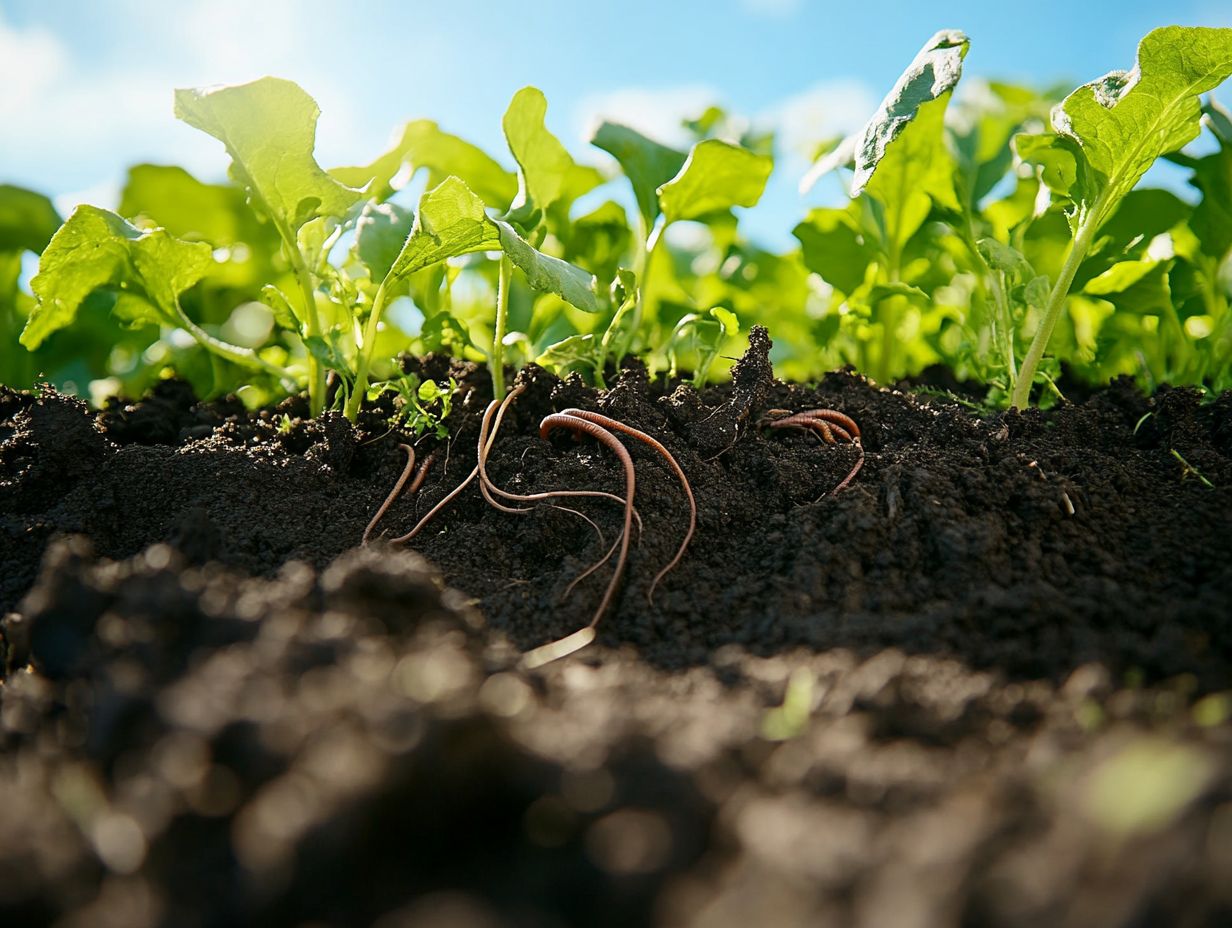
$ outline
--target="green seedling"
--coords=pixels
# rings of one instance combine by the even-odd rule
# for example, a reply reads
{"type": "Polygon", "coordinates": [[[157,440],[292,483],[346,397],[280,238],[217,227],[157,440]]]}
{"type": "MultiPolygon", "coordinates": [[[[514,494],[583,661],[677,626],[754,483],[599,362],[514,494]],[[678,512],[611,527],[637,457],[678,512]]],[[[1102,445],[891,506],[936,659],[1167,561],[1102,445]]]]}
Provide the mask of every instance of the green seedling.
{"type": "Polygon", "coordinates": [[[717,375],[737,328],[766,324],[774,334],[776,375],[806,382],[844,363],[887,383],[938,363],[986,390],[987,404],[1019,406],[1052,398],[1062,363],[1076,379],[1097,383],[1128,373],[1149,389],[1166,382],[1220,391],[1232,387],[1232,323],[1228,269],[1232,246],[1232,116],[1206,95],[1232,73],[1232,29],[1165,27],[1143,38],[1135,67],[1065,93],[965,77],[980,49],[957,30],[942,30],[925,43],[865,126],[850,138],[811,145],[819,157],[804,186],[833,171],[851,180],[850,202],[809,210],[793,231],[799,246],[776,253],[746,239],[740,213],[758,204],[772,167],[773,138],[713,106],[685,123],[694,143],[680,150],[613,123],[600,124],[591,141],[614,160],[603,170],[579,162],[549,129],[547,100],[533,87],[515,93],[502,121],[508,164],[423,118],[410,121],[371,163],[325,169],[315,155],[317,105],[302,88],[281,79],[175,93],[175,114],[214,139],[230,157],[230,181],[206,184],[174,166],[135,165],[114,211],[82,206],[63,222],[46,196],[0,185],[0,380],[28,388],[41,377],[71,390],[140,393],[171,369],[206,396],[235,391],[254,404],[306,389],[314,416],[331,403],[354,420],[371,387],[397,380],[399,354],[438,352],[489,365],[495,397],[505,396],[506,370],[531,361],[602,384],[612,364],[635,352],[653,373],[691,367],[696,386],[717,375]],[[1145,171],[1162,156],[1189,173],[1193,197],[1139,187],[1145,171]],[[1204,148],[1185,148],[1203,130],[1204,148]]]}

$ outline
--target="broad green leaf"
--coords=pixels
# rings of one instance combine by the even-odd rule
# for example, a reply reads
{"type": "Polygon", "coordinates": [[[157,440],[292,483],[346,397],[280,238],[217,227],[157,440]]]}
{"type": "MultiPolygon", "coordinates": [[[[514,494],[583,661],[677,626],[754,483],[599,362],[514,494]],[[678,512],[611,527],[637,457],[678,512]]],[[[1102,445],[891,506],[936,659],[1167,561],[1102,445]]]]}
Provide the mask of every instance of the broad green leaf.
{"type": "Polygon", "coordinates": [[[1078,181],[1080,168],[1079,153],[1075,152],[1068,140],[1062,138],[1053,133],[1042,133],[1036,134],[1020,133],[1014,137],[1013,146],[1020,159],[1026,163],[1036,165],[1041,169],[1040,176],[1051,192],[1063,197],[1077,196],[1073,192],[1078,181]]]}
{"type": "Polygon", "coordinates": [[[1085,294],[1108,300],[1120,309],[1136,313],[1162,313],[1173,303],[1168,277],[1173,261],[1142,260],[1121,262],[1088,282],[1083,290],[1085,294]]]}
{"type": "Polygon", "coordinates": [[[180,294],[196,283],[209,271],[213,254],[208,244],[182,242],[160,229],[140,230],[109,211],[85,205],[78,207],[51,240],[40,259],[39,272],[31,281],[31,288],[38,301],[21,336],[21,343],[31,349],[37,348],[51,333],[72,323],[83,300],[102,287],[135,288],[148,301],[155,314],[151,320],[177,325],[175,312],[180,294]]]}
{"type": "Polygon", "coordinates": [[[1194,176],[1191,183],[1203,193],[1202,201],[1194,208],[1190,225],[1200,243],[1203,253],[1221,263],[1232,249],[1232,139],[1222,144],[1219,150],[1198,160],[1194,167],[1194,176]]]}
{"type": "Polygon", "coordinates": [[[484,204],[461,180],[451,177],[422,196],[412,230],[389,272],[390,280],[403,278],[421,269],[450,258],[480,251],[498,250],[501,246],[500,233],[487,215],[484,204]]]}
{"type": "Polygon", "coordinates": [[[819,208],[810,211],[806,219],[795,227],[793,234],[801,242],[804,265],[844,294],[850,294],[863,283],[866,269],[875,256],[875,251],[864,239],[852,208],[843,209],[819,208]]]}
{"type": "Polygon", "coordinates": [[[917,121],[935,119],[936,127],[919,134],[927,138],[927,146],[919,143],[912,146],[916,160],[913,173],[918,179],[927,176],[944,150],[939,140],[932,137],[940,133],[940,123],[949,97],[961,76],[962,62],[970,45],[966,35],[959,30],[941,30],[927,42],[887,96],[865,128],[856,146],[854,157],[855,171],[852,194],[856,195],[867,186],[894,143],[917,121]]]}
{"type": "Polygon", "coordinates": [[[632,187],[647,229],[652,227],[660,211],[657,190],[673,178],[679,172],[688,156],[684,153],[660,144],[625,126],[603,121],[591,138],[591,144],[611,154],[621,166],[632,187]]]}
{"type": "Polygon", "coordinates": [[[428,187],[436,187],[446,176],[458,176],[485,202],[498,209],[506,209],[518,191],[517,177],[503,167],[480,148],[456,136],[441,130],[436,122],[427,119],[411,121],[405,125],[397,143],[388,151],[367,166],[334,168],[329,173],[337,180],[351,187],[365,190],[369,196],[384,200],[392,191],[391,182],[405,167],[409,173],[408,179],[421,170],[429,171],[428,187]]]}
{"type": "Polygon", "coordinates": [[[515,94],[503,118],[503,128],[510,149],[519,167],[519,191],[512,208],[529,206],[545,212],[560,200],[567,204],[600,184],[604,178],[597,170],[577,164],[559,140],[545,126],[547,103],[542,92],[535,87],[525,87],[515,94]]]}
{"type": "Polygon", "coordinates": [[[378,282],[386,277],[405,245],[413,227],[415,215],[413,211],[391,203],[369,202],[357,220],[354,253],[368,269],[371,280],[378,282]]]}
{"type": "Polygon", "coordinates": [[[601,309],[596,293],[594,276],[565,261],[541,253],[520,237],[512,226],[504,222],[494,221],[499,233],[502,248],[516,266],[523,271],[531,288],[536,291],[554,293],[577,308],[589,313],[598,313],[601,309]]]}
{"type": "Polygon", "coordinates": [[[1199,134],[1201,115],[1200,95],[1215,88],[1232,74],[1232,29],[1170,26],[1154,30],[1140,42],[1135,66],[1132,72],[1115,71],[1074,91],[1053,112],[1053,126],[1058,134],[1075,142],[1091,171],[1090,186],[1077,203],[1080,221],[1098,226],[1109,216],[1116,203],[1128,193],[1158,157],[1181,148],[1199,134]]]}
{"type": "Polygon", "coordinates": [[[724,141],[710,139],[695,144],[677,174],[657,190],[660,206],[667,222],[698,219],[736,206],[751,207],[759,201],[773,166],[772,159],[724,141]]]}
{"type": "Polygon", "coordinates": [[[1100,231],[1101,251],[1114,251],[1121,252],[1135,244],[1148,243],[1156,236],[1169,230],[1189,217],[1194,208],[1169,191],[1158,189],[1138,189],[1132,191],[1123,198],[1100,231]]]}
{"type": "Polygon", "coordinates": [[[242,240],[241,218],[247,211],[244,192],[239,187],[203,183],[180,167],[141,164],[130,167],[117,212],[131,221],[141,218],[179,238],[209,242],[215,245],[229,245],[242,240]]]}
{"type": "Polygon", "coordinates": [[[0,252],[26,250],[38,253],[42,251],[61,224],[62,220],[52,203],[46,196],[27,189],[6,184],[0,184],[0,252]]]}
{"type": "Polygon", "coordinates": [[[302,224],[318,216],[343,217],[361,196],[359,192],[338,182],[320,167],[314,157],[316,126],[320,112],[314,100],[294,82],[268,77],[246,84],[220,87],[176,90],[175,116],[222,141],[232,159],[232,174],[249,194],[255,204],[293,236],[302,224]]]}
{"type": "Polygon", "coordinates": [[[492,220],[487,214],[483,203],[461,180],[452,177],[423,195],[412,230],[386,279],[387,284],[448,258],[481,251],[503,250],[522,271],[533,289],[555,293],[578,308],[593,313],[600,309],[594,288],[594,278],[586,272],[564,261],[542,254],[521,238],[509,223],[492,220]]]}
{"type": "Polygon", "coordinates": [[[977,243],[977,248],[990,268],[1000,271],[1019,281],[1028,280],[1035,276],[1029,261],[1016,249],[993,238],[982,238],[977,243]]]}
{"type": "Polygon", "coordinates": [[[581,364],[594,368],[596,365],[597,338],[593,333],[571,335],[547,347],[535,360],[536,364],[562,374],[571,366],[581,364]]]}

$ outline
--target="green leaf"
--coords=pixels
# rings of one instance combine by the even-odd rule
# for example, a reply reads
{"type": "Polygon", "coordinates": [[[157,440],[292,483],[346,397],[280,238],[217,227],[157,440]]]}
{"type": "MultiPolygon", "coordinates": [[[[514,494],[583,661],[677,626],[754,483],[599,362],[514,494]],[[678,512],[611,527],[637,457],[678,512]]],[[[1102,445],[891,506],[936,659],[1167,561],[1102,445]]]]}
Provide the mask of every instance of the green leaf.
{"type": "Polygon", "coordinates": [[[888,298],[898,296],[908,298],[922,304],[927,304],[929,297],[927,293],[918,287],[900,282],[886,282],[877,284],[869,288],[864,297],[869,304],[876,304],[888,298]]]}
{"type": "Polygon", "coordinates": [[[660,212],[657,190],[677,175],[687,158],[686,154],[656,142],[625,126],[603,121],[591,138],[591,144],[611,154],[617,161],[631,184],[647,229],[652,227],[660,212]]]}
{"type": "Polygon", "coordinates": [[[63,222],[52,203],[46,196],[27,189],[6,184],[0,184],[0,252],[26,250],[38,253],[42,251],[63,222]]]}
{"type": "Polygon", "coordinates": [[[1221,263],[1232,249],[1232,140],[1223,143],[1218,151],[1198,160],[1194,167],[1194,174],[1191,183],[1203,193],[1202,201],[1194,208],[1190,225],[1205,254],[1221,263]]]}
{"type": "Polygon", "coordinates": [[[320,112],[314,100],[294,82],[268,77],[246,84],[220,87],[176,90],[175,113],[178,118],[222,141],[231,157],[233,174],[257,206],[293,236],[300,226],[317,216],[343,217],[362,195],[338,182],[320,167],[314,157],[316,126],[320,112]]]}
{"type": "Polygon", "coordinates": [[[806,219],[794,228],[793,233],[800,242],[805,266],[844,294],[850,294],[864,282],[866,269],[875,256],[875,251],[864,239],[855,215],[854,204],[844,209],[820,208],[811,210],[806,219]]]}
{"type": "MultiPolygon", "coordinates": [[[[940,134],[941,122],[947,102],[961,75],[963,59],[969,49],[969,39],[959,30],[941,30],[929,40],[901,76],[865,128],[856,146],[854,157],[855,171],[852,194],[856,195],[868,185],[893,145],[917,121],[929,122],[928,131],[920,133],[928,144],[905,145],[916,150],[913,175],[926,177],[935,166],[935,158],[943,148],[932,136],[940,134]]],[[[900,151],[904,144],[894,146],[900,151]]]]}
{"type": "Polygon", "coordinates": [[[735,314],[723,307],[714,307],[709,312],[712,317],[719,321],[726,336],[736,336],[739,332],[739,321],[735,314]]]}
{"type": "Polygon", "coordinates": [[[1107,300],[1123,310],[1136,313],[1162,313],[1172,305],[1172,297],[1168,274],[1173,261],[1142,260],[1121,262],[1089,281],[1083,290],[1085,294],[1107,300]]]}
{"type": "Polygon", "coordinates": [[[233,186],[205,184],[180,167],[143,164],[130,167],[117,212],[131,221],[142,217],[179,238],[209,242],[215,245],[229,245],[244,239],[240,229],[241,218],[247,210],[243,191],[233,186]]]}
{"type": "Polygon", "coordinates": [[[577,308],[588,313],[598,313],[602,308],[597,297],[595,277],[585,271],[565,261],[541,253],[520,237],[511,225],[497,220],[494,224],[498,229],[502,248],[516,266],[523,271],[529,285],[534,291],[554,293],[577,308]]]}
{"type": "Polygon", "coordinates": [[[423,195],[411,233],[393,264],[386,280],[387,285],[416,271],[449,258],[480,251],[503,250],[523,273],[534,290],[554,292],[581,310],[592,313],[600,311],[592,275],[564,261],[542,254],[520,237],[509,223],[492,220],[487,214],[483,203],[461,180],[452,177],[423,195]]]}
{"type": "Polygon", "coordinates": [[[368,203],[357,220],[354,253],[368,269],[371,280],[379,282],[386,277],[402,250],[412,230],[415,217],[414,212],[392,203],[379,203],[374,201],[368,203]]]}
{"type": "Polygon", "coordinates": [[[388,282],[405,277],[421,269],[450,258],[480,251],[498,250],[501,246],[500,233],[487,214],[483,202],[459,178],[451,177],[422,195],[411,233],[390,269],[388,282]]]}
{"type": "Polygon", "coordinates": [[[1012,143],[1021,161],[1039,166],[1041,178],[1051,191],[1063,197],[1070,197],[1078,181],[1079,157],[1067,141],[1052,133],[1030,134],[1023,133],[1015,136],[1012,143]]]}
{"type": "Polygon", "coordinates": [[[459,177],[485,202],[499,209],[506,209],[518,191],[518,179],[477,146],[441,130],[436,122],[429,120],[416,120],[406,124],[397,142],[391,149],[367,166],[334,168],[329,173],[337,180],[351,187],[365,190],[369,196],[384,200],[392,193],[391,180],[404,169],[408,169],[408,180],[421,170],[429,171],[428,187],[435,187],[446,177],[452,175],[459,177]]]}
{"type": "Polygon", "coordinates": [[[264,284],[259,292],[259,300],[272,311],[276,324],[280,327],[289,331],[298,332],[299,328],[298,315],[294,307],[283,292],[276,286],[272,284],[264,284]]]}
{"type": "Polygon", "coordinates": [[[337,333],[332,333],[328,340],[321,336],[307,336],[303,340],[306,350],[324,366],[341,374],[351,375],[350,366],[341,347],[338,342],[337,333]]]}
{"type": "Polygon", "coordinates": [[[1182,147],[1199,135],[1201,115],[1200,95],[1215,88],[1232,74],[1232,29],[1170,26],[1151,31],[1139,45],[1136,64],[1132,72],[1115,71],[1072,92],[1052,114],[1056,133],[1075,142],[1090,170],[1090,190],[1084,190],[1077,202],[1080,223],[1098,226],[1110,215],[1117,202],[1128,193],[1157,158],[1182,147]]]}
{"type": "Polygon", "coordinates": [[[47,245],[40,260],[39,273],[31,280],[31,288],[38,301],[19,340],[29,349],[37,348],[50,334],[72,323],[83,300],[102,287],[138,288],[153,309],[151,320],[178,326],[176,313],[179,295],[199,281],[210,269],[213,254],[208,244],[182,242],[160,229],[140,230],[109,211],[85,205],[78,207],[47,245]]]}
{"type": "Polygon", "coordinates": [[[737,206],[752,207],[759,201],[773,166],[772,159],[724,141],[710,139],[695,144],[676,176],[657,189],[660,206],[667,222],[698,219],[737,206]]]}
{"type": "Polygon", "coordinates": [[[597,345],[596,335],[588,333],[572,335],[547,347],[535,360],[536,364],[561,374],[571,367],[580,364],[592,368],[596,366],[595,357],[597,345]]]}
{"type": "Polygon", "coordinates": [[[510,149],[519,167],[519,190],[512,206],[514,210],[527,207],[545,211],[562,199],[566,205],[603,182],[603,176],[593,168],[578,165],[557,138],[545,126],[547,103],[542,91],[529,86],[517,91],[503,117],[503,128],[510,149]]]}

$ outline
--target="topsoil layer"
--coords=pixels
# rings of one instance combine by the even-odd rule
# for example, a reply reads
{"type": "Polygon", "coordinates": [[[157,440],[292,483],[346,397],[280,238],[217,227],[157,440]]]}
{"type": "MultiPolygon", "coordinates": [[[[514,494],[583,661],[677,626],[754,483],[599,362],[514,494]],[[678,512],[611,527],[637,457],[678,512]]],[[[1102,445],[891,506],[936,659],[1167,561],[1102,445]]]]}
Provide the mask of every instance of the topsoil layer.
{"type": "MultiPolygon", "coordinates": [[[[698,535],[649,601],[649,582],[680,544],[689,514],[676,476],[651,449],[630,440],[641,523],[622,588],[591,649],[536,671],[521,670],[517,654],[587,624],[611,576],[609,565],[565,592],[619,533],[621,506],[601,499],[514,515],[495,511],[472,485],[408,546],[353,549],[406,461],[379,408],[353,426],[334,414],[309,422],[300,401],[252,415],[236,403],[199,404],[182,384],[167,381],[147,400],[93,414],[70,397],[0,392],[0,665],[0,925],[329,925],[434,926],[647,925],[1222,925],[1232,920],[1232,584],[1232,393],[1204,404],[1194,391],[1165,389],[1148,399],[1124,381],[1052,410],[983,415],[952,397],[879,389],[847,372],[809,388],[772,381],[764,333],[756,329],[730,386],[669,389],[632,367],[605,393],[531,369],[488,458],[492,479],[515,494],[574,488],[624,493],[623,473],[612,452],[588,439],[537,436],[541,417],[568,406],[602,411],[662,440],[688,475],[698,506],[698,535]],[[848,489],[830,494],[858,459],[855,447],[758,425],[767,409],[839,409],[860,424],[867,459],[848,489]]],[[[420,460],[437,451],[423,488],[392,505],[376,533],[402,534],[470,472],[490,386],[483,372],[458,366],[451,443],[417,442],[420,460]]],[[[419,373],[444,378],[449,362],[428,358],[419,373]]]]}

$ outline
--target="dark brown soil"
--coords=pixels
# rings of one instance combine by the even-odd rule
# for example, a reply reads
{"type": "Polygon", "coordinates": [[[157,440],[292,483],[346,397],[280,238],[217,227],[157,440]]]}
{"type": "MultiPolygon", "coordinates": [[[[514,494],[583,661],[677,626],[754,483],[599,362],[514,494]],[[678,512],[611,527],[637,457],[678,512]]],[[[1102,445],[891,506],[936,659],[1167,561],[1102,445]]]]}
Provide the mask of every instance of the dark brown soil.
{"type": "MultiPolygon", "coordinates": [[[[537,437],[539,419],[569,405],[601,410],[662,439],[689,475],[699,506],[699,530],[685,559],[647,603],[647,584],[681,540],[688,514],[675,476],[649,449],[632,442],[643,526],[622,591],[591,649],[532,673],[518,668],[518,653],[586,624],[610,576],[599,570],[562,602],[564,589],[602,550],[590,524],[555,508],[508,516],[469,489],[406,550],[354,546],[405,461],[378,408],[353,428],[339,416],[306,421],[299,400],[254,416],[235,403],[202,404],[170,380],[149,399],[94,415],[70,397],[0,392],[0,925],[746,926],[1219,925],[1232,921],[1232,615],[1232,393],[1205,404],[1194,391],[1164,389],[1148,400],[1124,381],[1051,411],[984,415],[944,397],[878,389],[848,372],[809,388],[771,380],[764,334],[757,330],[730,386],[669,389],[633,366],[604,394],[531,368],[490,459],[493,478],[515,493],[564,488],[624,491],[612,453],[589,441],[537,437]],[[861,424],[868,459],[849,490],[827,495],[855,463],[855,449],[756,426],[773,407],[840,409],[861,424]]],[[[381,530],[401,534],[469,472],[489,384],[481,371],[460,367],[452,431],[419,495],[394,504],[381,530]]],[[[582,505],[611,541],[620,526],[618,505],[582,505]]],[[[449,362],[426,358],[422,373],[444,377],[449,362]]]]}

